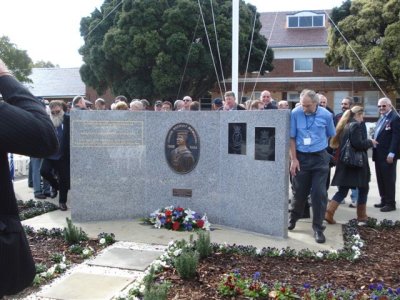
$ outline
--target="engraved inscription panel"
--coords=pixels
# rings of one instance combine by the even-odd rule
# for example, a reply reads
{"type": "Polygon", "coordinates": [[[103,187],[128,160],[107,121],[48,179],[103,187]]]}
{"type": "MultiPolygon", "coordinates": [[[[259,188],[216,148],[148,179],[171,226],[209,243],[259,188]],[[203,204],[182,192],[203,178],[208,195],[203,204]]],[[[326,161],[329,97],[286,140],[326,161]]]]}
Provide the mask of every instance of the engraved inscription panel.
{"type": "Polygon", "coordinates": [[[104,147],[127,146],[138,146],[143,145],[143,121],[83,121],[73,121],[71,125],[71,133],[72,131],[71,144],[72,147],[104,147]]]}

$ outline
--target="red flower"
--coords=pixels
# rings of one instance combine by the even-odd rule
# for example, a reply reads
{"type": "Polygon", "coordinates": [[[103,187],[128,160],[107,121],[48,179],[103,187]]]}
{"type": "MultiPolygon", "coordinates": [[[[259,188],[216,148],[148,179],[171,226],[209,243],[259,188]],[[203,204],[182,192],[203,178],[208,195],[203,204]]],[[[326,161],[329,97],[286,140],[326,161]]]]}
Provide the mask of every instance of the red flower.
{"type": "Polygon", "coordinates": [[[196,223],[198,228],[203,228],[204,224],[204,220],[200,220],[202,219],[196,221],[196,223]]]}
{"type": "Polygon", "coordinates": [[[285,287],[281,287],[280,290],[282,293],[285,293],[286,291],[285,287]]]}
{"type": "Polygon", "coordinates": [[[171,223],[171,218],[169,216],[166,220],[166,223],[171,223]]]}
{"type": "Polygon", "coordinates": [[[169,210],[166,210],[165,213],[166,216],[171,216],[172,214],[173,213],[169,210]]]}
{"type": "Polygon", "coordinates": [[[176,209],[178,212],[182,212],[184,209],[180,207],[178,207],[176,209]]]}
{"type": "Polygon", "coordinates": [[[172,226],[173,230],[177,230],[175,231],[179,230],[180,226],[180,223],[176,221],[177,222],[174,222],[172,226]]]}

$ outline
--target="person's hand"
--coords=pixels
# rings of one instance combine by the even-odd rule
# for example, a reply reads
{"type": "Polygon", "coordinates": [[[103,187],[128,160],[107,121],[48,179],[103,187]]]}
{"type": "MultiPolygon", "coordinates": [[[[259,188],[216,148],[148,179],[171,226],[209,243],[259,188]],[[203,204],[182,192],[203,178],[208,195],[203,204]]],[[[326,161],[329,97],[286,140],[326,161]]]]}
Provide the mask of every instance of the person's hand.
{"type": "Polygon", "coordinates": [[[11,75],[11,73],[3,61],[0,58],[0,76],[9,75],[11,75]]]}
{"type": "Polygon", "coordinates": [[[374,147],[378,144],[379,144],[375,139],[371,139],[372,142],[374,147]]]}
{"type": "Polygon", "coordinates": [[[394,158],[394,157],[389,156],[386,158],[386,162],[389,164],[393,164],[394,158]]]}
{"type": "Polygon", "coordinates": [[[292,176],[296,176],[297,172],[300,171],[300,167],[299,162],[297,159],[291,161],[290,169],[290,173],[292,176]]]}

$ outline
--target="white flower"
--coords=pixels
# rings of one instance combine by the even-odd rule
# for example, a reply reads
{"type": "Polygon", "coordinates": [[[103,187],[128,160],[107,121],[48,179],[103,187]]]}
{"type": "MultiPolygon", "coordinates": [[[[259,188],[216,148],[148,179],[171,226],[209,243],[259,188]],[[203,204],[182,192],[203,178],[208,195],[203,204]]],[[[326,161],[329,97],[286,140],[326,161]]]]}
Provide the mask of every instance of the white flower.
{"type": "Polygon", "coordinates": [[[354,251],[359,251],[359,248],[355,245],[353,245],[351,249],[354,251]]]}
{"type": "Polygon", "coordinates": [[[362,248],[364,245],[365,244],[361,241],[357,243],[360,248],[362,248]]]}
{"type": "Polygon", "coordinates": [[[139,290],[139,292],[143,294],[145,290],[145,285],[141,284],[139,290]]]}
{"type": "Polygon", "coordinates": [[[186,215],[190,217],[192,217],[196,212],[191,210],[189,209],[191,208],[189,208],[185,210],[186,215]]]}
{"type": "Polygon", "coordinates": [[[358,259],[359,257],[359,255],[354,255],[353,259],[358,259]]]}
{"type": "Polygon", "coordinates": [[[281,256],[285,254],[284,248],[283,250],[282,248],[279,252],[279,256],[281,256]]]}
{"type": "Polygon", "coordinates": [[[103,245],[103,244],[107,243],[106,242],[105,238],[101,238],[99,241],[99,243],[103,245]]]}
{"type": "Polygon", "coordinates": [[[318,258],[322,258],[324,256],[322,252],[317,252],[316,255],[318,258]]]}
{"type": "Polygon", "coordinates": [[[178,256],[181,254],[182,250],[183,249],[178,249],[174,251],[173,254],[173,255],[177,257],[178,256]]]}
{"type": "Polygon", "coordinates": [[[47,270],[47,274],[45,275],[49,276],[52,276],[54,274],[55,270],[55,266],[53,266],[47,270]]]}
{"type": "Polygon", "coordinates": [[[154,226],[155,228],[160,229],[162,225],[161,220],[158,218],[156,218],[154,226]]]}
{"type": "Polygon", "coordinates": [[[176,241],[172,240],[168,243],[168,246],[173,246],[175,242],[176,241]]]}
{"type": "Polygon", "coordinates": [[[361,252],[360,251],[356,251],[353,253],[357,256],[360,256],[361,254],[361,252]]]}
{"type": "Polygon", "coordinates": [[[67,269],[65,268],[67,267],[65,263],[60,263],[59,265],[60,269],[65,270],[63,269],[67,269]]]}
{"type": "Polygon", "coordinates": [[[41,273],[40,274],[41,277],[46,277],[47,273],[48,272],[43,272],[41,273]]]}
{"type": "Polygon", "coordinates": [[[86,250],[85,248],[82,252],[82,254],[86,256],[89,255],[90,251],[90,250],[86,248],[86,250]]]}
{"type": "Polygon", "coordinates": [[[337,254],[338,253],[336,249],[332,249],[331,248],[330,253],[335,254],[337,254]]]}
{"type": "Polygon", "coordinates": [[[353,236],[354,239],[359,240],[360,239],[360,235],[358,234],[354,235],[353,236]]]}
{"type": "Polygon", "coordinates": [[[65,254],[62,258],[62,262],[66,262],[66,257],[65,254]]]}
{"type": "Polygon", "coordinates": [[[256,254],[259,255],[261,254],[262,250],[258,248],[256,250],[256,254]]]}

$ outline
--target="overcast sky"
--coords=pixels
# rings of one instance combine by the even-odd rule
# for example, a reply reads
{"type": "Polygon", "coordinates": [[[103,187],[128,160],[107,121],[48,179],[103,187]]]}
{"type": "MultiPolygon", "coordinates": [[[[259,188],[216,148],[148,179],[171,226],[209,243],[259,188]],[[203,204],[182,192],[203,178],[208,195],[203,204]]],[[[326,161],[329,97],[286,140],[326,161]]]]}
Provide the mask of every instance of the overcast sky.
{"type": "MultiPolygon", "coordinates": [[[[0,36],[8,36],[12,43],[16,44],[19,49],[26,50],[33,61],[44,60],[60,65],[60,67],[79,67],[82,63],[81,57],[78,52],[79,47],[83,44],[83,40],[80,36],[79,28],[81,18],[88,16],[96,7],[100,7],[104,0],[16,0],[9,1],[5,0],[0,0],[0,7],[1,14],[0,19],[0,36]]],[[[256,6],[259,12],[272,11],[304,10],[315,9],[329,9],[342,4],[342,0],[305,0],[301,1],[291,0],[245,0],[256,6]]]]}

